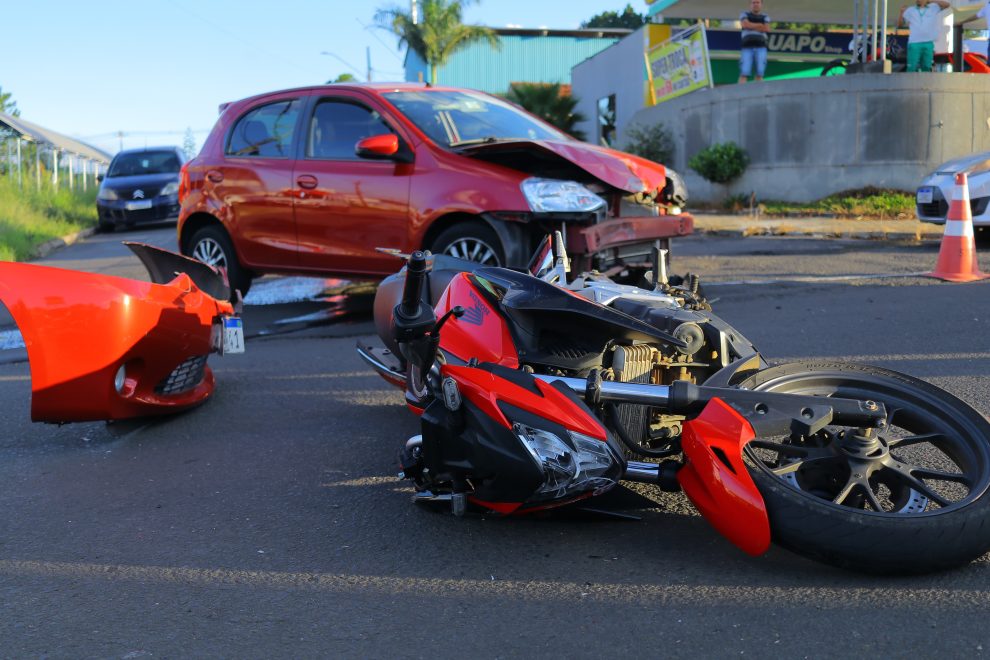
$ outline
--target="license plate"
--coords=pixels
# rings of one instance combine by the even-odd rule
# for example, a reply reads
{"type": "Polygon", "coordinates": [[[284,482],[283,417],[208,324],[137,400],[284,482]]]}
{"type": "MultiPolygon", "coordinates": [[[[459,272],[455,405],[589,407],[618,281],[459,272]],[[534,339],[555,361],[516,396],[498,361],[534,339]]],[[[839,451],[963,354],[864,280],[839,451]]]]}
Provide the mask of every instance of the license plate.
{"type": "Polygon", "coordinates": [[[152,208],[152,200],[140,200],[136,201],[130,201],[125,204],[125,208],[129,211],[149,209],[152,208]]]}
{"type": "Polygon", "coordinates": [[[928,204],[932,203],[933,199],[933,188],[929,187],[922,187],[917,190],[917,204],[928,204]]]}
{"type": "Polygon", "coordinates": [[[243,323],[241,317],[231,316],[226,316],[221,318],[219,323],[214,325],[213,347],[215,351],[222,355],[244,353],[245,347],[243,332],[243,323]]]}

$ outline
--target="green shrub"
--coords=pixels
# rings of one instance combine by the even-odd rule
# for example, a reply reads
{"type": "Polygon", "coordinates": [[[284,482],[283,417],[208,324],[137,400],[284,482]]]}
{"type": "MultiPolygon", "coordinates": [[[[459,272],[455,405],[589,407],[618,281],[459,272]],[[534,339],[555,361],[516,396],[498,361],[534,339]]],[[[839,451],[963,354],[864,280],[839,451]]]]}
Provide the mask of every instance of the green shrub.
{"type": "Polygon", "coordinates": [[[709,182],[722,184],[729,183],[742,175],[749,163],[749,159],[745,150],[732,142],[713,145],[697,153],[690,159],[688,166],[709,182]]]}
{"type": "Polygon", "coordinates": [[[669,164],[673,161],[675,146],[672,135],[662,123],[646,125],[633,125],[626,129],[626,142],[621,149],[626,152],[662,164],[669,164]]]}

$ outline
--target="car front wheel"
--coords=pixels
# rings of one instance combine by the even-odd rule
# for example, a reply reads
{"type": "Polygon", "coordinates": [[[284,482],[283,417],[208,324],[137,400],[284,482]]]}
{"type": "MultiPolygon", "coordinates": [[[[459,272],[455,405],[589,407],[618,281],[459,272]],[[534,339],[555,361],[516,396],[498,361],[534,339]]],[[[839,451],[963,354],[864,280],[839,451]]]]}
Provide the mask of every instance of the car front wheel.
{"type": "Polygon", "coordinates": [[[225,269],[231,288],[239,290],[242,295],[246,295],[251,286],[253,276],[238,261],[229,237],[223,228],[213,225],[208,225],[197,230],[190,241],[188,251],[188,256],[215,267],[225,269]]]}
{"type": "Polygon", "coordinates": [[[428,248],[435,254],[442,254],[482,264],[486,266],[502,266],[505,262],[504,250],[496,232],[489,226],[477,221],[468,221],[455,224],[442,231],[428,248]]]}

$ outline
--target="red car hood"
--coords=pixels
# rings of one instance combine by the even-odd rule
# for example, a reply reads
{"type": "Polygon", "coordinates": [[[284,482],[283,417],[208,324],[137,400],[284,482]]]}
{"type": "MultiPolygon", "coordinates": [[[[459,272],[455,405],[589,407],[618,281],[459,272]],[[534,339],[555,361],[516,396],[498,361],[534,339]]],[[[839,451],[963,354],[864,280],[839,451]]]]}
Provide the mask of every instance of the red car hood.
{"type": "Polygon", "coordinates": [[[651,191],[663,188],[666,184],[666,171],[664,166],[633,155],[579,141],[519,140],[508,140],[468,146],[457,151],[468,156],[482,156],[513,153],[540,152],[566,160],[607,185],[631,193],[651,191]]]}

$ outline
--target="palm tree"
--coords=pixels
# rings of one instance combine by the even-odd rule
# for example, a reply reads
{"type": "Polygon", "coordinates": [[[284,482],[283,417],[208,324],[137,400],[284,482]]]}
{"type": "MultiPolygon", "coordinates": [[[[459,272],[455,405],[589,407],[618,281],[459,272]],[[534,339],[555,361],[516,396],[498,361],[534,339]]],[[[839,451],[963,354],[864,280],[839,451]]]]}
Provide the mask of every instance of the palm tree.
{"type": "Polygon", "coordinates": [[[499,47],[498,37],[492,29],[483,26],[462,24],[462,8],[475,0],[420,0],[420,15],[416,21],[411,13],[400,8],[380,9],[375,13],[375,20],[378,25],[393,32],[398,37],[400,46],[405,45],[423,59],[430,68],[430,83],[436,85],[438,67],[446,63],[453,53],[475,41],[486,40],[494,49],[499,47]]]}
{"type": "Polygon", "coordinates": [[[585,139],[584,133],[575,129],[575,124],[586,119],[584,115],[574,110],[578,102],[577,98],[563,91],[560,83],[547,84],[541,83],[514,83],[505,98],[519,105],[531,113],[538,116],[559,129],[581,140],[585,139]]]}

